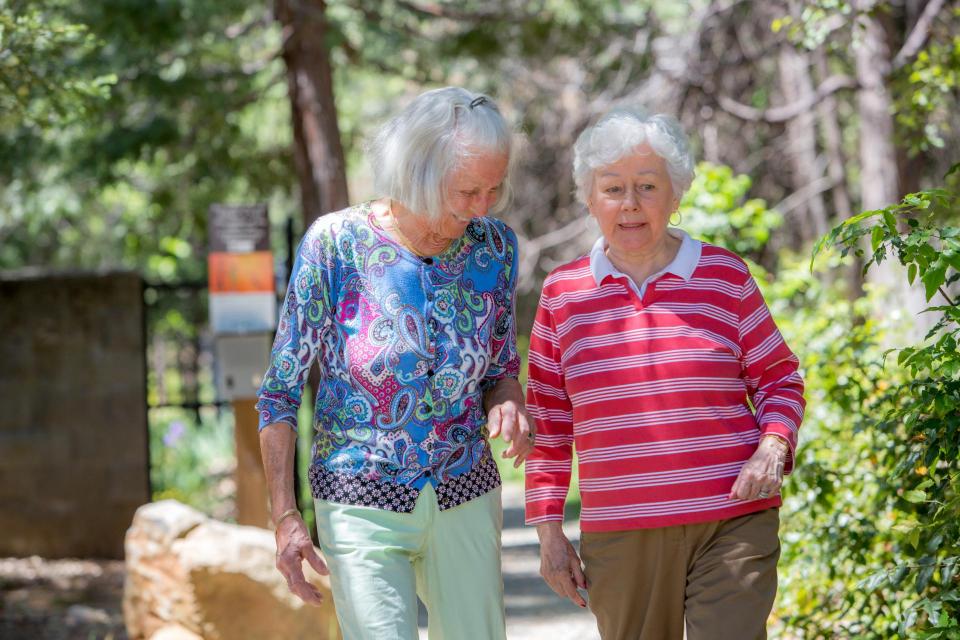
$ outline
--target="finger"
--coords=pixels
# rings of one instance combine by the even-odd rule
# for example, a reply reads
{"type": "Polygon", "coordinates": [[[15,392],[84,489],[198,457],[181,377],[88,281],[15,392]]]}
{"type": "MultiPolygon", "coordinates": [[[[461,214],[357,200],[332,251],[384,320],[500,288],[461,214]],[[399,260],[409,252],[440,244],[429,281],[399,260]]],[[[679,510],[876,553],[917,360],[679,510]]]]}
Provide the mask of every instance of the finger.
{"type": "Polygon", "coordinates": [[[504,459],[516,457],[523,449],[523,439],[518,437],[516,425],[516,414],[508,414],[504,416],[502,432],[504,440],[510,443],[507,449],[503,452],[502,456],[504,459]]]}
{"type": "Polygon", "coordinates": [[[306,581],[302,568],[302,560],[299,554],[294,557],[288,556],[284,559],[287,571],[283,573],[287,578],[288,583],[292,587],[300,583],[305,583],[306,581]]]}
{"type": "Polygon", "coordinates": [[[747,477],[741,477],[738,482],[739,485],[736,489],[735,495],[733,496],[735,499],[747,501],[751,499],[751,494],[753,490],[752,483],[747,477]]]}
{"type": "Polygon", "coordinates": [[[517,469],[523,464],[524,464],[528,454],[526,453],[522,453],[517,456],[513,464],[513,468],[517,469]]]}
{"type": "Polygon", "coordinates": [[[559,580],[552,576],[544,576],[544,580],[553,592],[559,597],[563,598],[565,595],[561,586],[560,585],[559,580]]]}
{"type": "Polygon", "coordinates": [[[499,436],[501,431],[501,426],[502,418],[500,406],[493,407],[488,414],[488,428],[490,437],[495,438],[499,436]]]}
{"type": "Polygon", "coordinates": [[[287,563],[288,572],[287,577],[288,586],[291,592],[295,594],[305,602],[318,605],[322,603],[322,595],[318,589],[311,583],[306,580],[302,568],[302,561],[299,555],[295,559],[291,558],[287,563]]]}
{"type": "Polygon", "coordinates": [[[586,579],[582,569],[581,563],[579,557],[574,553],[571,558],[571,568],[574,581],[579,589],[586,589],[587,587],[586,579]]]}
{"type": "Polygon", "coordinates": [[[533,431],[529,421],[524,412],[518,412],[517,419],[518,435],[525,443],[530,441],[529,440],[533,431]]]}
{"type": "Polygon", "coordinates": [[[317,573],[321,575],[329,575],[329,570],[322,558],[312,547],[305,553],[306,560],[317,573]]]}
{"type": "Polygon", "coordinates": [[[562,579],[562,586],[565,597],[575,604],[581,607],[585,607],[586,606],[585,602],[577,590],[577,586],[569,573],[562,579]]]}
{"type": "Polygon", "coordinates": [[[322,604],[323,597],[320,591],[312,584],[304,580],[303,582],[294,583],[290,587],[291,592],[308,604],[318,605],[322,604]]]}
{"type": "Polygon", "coordinates": [[[731,489],[728,499],[734,500],[739,499],[739,492],[741,487],[743,483],[743,473],[742,471],[737,477],[731,489]]]}
{"type": "Polygon", "coordinates": [[[501,430],[502,436],[505,441],[513,442],[516,440],[518,425],[518,417],[516,407],[513,403],[508,403],[500,406],[501,422],[501,430]]]}

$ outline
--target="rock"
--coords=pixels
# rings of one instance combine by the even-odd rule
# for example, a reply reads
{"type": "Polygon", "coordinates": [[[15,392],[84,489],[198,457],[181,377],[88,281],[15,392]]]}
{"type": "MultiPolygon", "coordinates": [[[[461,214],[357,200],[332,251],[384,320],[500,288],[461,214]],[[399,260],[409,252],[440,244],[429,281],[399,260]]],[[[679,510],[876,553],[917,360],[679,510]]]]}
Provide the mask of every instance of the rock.
{"type": "Polygon", "coordinates": [[[284,578],[275,568],[275,543],[271,532],[260,528],[227,524],[208,518],[199,512],[171,499],[142,506],[137,511],[125,539],[126,575],[123,605],[125,623],[131,640],[153,640],[161,633],[181,635],[159,636],[166,640],[193,638],[182,633],[187,632],[208,640],[272,640],[280,638],[340,639],[328,578],[319,575],[304,562],[305,575],[325,596],[321,607],[309,606],[288,591],[284,578]]]}
{"type": "Polygon", "coordinates": [[[151,636],[149,640],[204,640],[202,637],[179,625],[168,625],[163,627],[151,636]]]}
{"type": "Polygon", "coordinates": [[[65,617],[65,624],[71,627],[81,625],[91,626],[102,625],[106,626],[111,623],[110,615],[104,610],[83,605],[72,605],[66,610],[65,617]]]}

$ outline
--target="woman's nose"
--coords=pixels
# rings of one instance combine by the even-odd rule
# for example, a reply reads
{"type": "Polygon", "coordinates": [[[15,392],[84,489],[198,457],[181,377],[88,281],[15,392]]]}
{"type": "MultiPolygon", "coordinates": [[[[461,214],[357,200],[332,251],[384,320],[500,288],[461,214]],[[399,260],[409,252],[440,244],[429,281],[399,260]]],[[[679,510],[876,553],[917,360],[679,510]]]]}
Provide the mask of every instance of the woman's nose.
{"type": "Polygon", "coordinates": [[[479,196],[473,199],[471,203],[471,212],[474,217],[482,217],[486,215],[492,206],[495,200],[495,196],[486,195],[488,196],[479,196]]]}

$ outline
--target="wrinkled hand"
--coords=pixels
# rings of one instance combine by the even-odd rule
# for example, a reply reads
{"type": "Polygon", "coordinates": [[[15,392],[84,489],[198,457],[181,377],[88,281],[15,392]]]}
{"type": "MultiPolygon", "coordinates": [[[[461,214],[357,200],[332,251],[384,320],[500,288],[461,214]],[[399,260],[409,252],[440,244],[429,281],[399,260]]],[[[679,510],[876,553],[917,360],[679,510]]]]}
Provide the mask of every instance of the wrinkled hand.
{"type": "Polygon", "coordinates": [[[788,450],[786,443],[776,436],[767,436],[762,438],[756,451],[742,468],[732,488],[729,498],[747,501],[751,500],[764,499],[779,493],[784,478],[784,467],[788,450]]]}
{"type": "Polygon", "coordinates": [[[505,441],[509,443],[509,447],[502,454],[503,458],[516,458],[513,465],[517,469],[534,449],[534,432],[524,404],[513,400],[506,400],[490,407],[487,416],[487,422],[491,439],[501,434],[505,441]]]}
{"type": "Polygon", "coordinates": [[[277,545],[276,567],[284,577],[291,592],[308,604],[320,605],[323,599],[319,589],[305,579],[301,563],[305,560],[321,575],[330,575],[326,565],[315,549],[306,526],[300,517],[288,517],[281,522],[275,534],[277,545]]]}
{"type": "Polygon", "coordinates": [[[568,599],[579,607],[586,607],[586,602],[578,591],[587,587],[586,579],[583,572],[580,558],[563,532],[560,522],[552,522],[538,525],[537,530],[540,538],[541,576],[558,596],[568,599]]]}

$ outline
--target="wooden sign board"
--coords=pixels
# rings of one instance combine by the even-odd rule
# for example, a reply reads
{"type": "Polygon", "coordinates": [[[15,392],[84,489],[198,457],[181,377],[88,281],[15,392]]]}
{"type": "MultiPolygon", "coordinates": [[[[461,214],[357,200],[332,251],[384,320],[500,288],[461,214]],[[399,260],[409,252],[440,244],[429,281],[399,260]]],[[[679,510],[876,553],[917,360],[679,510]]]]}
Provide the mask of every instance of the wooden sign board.
{"type": "Polygon", "coordinates": [[[267,332],[274,330],[276,319],[276,302],[273,259],[269,244],[269,222],[266,205],[234,206],[216,204],[211,206],[209,213],[210,252],[208,256],[208,276],[210,299],[210,322],[215,334],[229,334],[267,332]]]}

